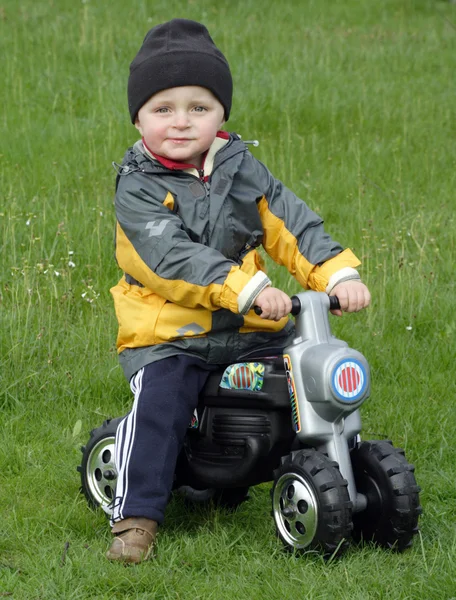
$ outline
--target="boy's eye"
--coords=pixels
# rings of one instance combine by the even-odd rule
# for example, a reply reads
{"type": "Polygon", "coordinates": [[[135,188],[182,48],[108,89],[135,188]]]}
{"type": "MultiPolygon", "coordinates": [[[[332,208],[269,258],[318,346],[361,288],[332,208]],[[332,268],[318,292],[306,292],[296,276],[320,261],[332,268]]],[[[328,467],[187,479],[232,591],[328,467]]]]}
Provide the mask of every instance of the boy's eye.
{"type": "Polygon", "coordinates": [[[207,110],[204,106],[195,106],[194,109],[195,112],[203,112],[207,110]]]}
{"type": "Polygon", "coordinates": [[[170,110],[166,107],[160,107],[154,112],[159,113],[166,113],[170,110]]]}

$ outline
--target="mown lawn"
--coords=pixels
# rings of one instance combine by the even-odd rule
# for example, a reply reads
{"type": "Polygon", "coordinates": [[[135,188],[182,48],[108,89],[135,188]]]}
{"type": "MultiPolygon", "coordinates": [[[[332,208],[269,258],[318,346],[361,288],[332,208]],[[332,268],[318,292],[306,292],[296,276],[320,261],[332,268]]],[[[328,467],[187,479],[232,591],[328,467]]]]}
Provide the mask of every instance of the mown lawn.
{"type": "MultiPolygon", "coordinates": [[[[268,0],[166,0],[125,2],[4,0],[0,9],[0,43],[2,59],[0,162],[0,567],[0,596],[21,599],[277,599],[456,599],[455,358],[455,132],[456,4],[437,0],[333,1],[301,0],[279,3],[268,0]],[[373,306],[365,313],[331,320],[336,333],[366,355],[373,373],[372,398],[363,408],[363,438],[390,437],[415,465],[424,512],[413,548],[398,556],[373,547],[353,547],[340,559],[326,564],[317,553],[295,556],[285,553],[275,536],[270,510],[268,485],[258,486],[236,512],[188,507],[174,497],[160,535],[157,560],[132,569],[109,563],[104,557],[111,536],[104,515],[90,511],[79,491],[80,446],[106,417],[124,414],[130,405],[129,390],[118,365],[115,350],[116,325],[109,289],[120,276],[113,257],[114,218],[112,201],[115,174],[111,166],[136,139],[136,131],[129,122],[126,100],[128,66],[150,26],[176,16],[203,20],[230,61],[235,81],[235,101],[227,129],[261,142],[255,153],[273,172],[324,217],[328,231],[363,259],[362,276],[372,290],[373,306]]],[[[269,265],[275,282],[291,294],[299,288],[284,270],[269,265]]]]}

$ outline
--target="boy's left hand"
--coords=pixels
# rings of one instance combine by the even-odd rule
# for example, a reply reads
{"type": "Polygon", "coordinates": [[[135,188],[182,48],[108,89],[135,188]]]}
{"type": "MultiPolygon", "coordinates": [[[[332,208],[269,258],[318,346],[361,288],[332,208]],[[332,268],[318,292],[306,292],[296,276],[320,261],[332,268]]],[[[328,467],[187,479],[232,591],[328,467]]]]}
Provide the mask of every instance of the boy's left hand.
{"type": "Polygon", "coordinates": [[[350,280],[336,285],[331,291],[331,295],[337,296],[342,310],[333,310],[332,313],[338,316],[342,316],[342,312],[357,312],[365,308],[370,304],[371,296],[367,286],[358,280],[350,280]]]}

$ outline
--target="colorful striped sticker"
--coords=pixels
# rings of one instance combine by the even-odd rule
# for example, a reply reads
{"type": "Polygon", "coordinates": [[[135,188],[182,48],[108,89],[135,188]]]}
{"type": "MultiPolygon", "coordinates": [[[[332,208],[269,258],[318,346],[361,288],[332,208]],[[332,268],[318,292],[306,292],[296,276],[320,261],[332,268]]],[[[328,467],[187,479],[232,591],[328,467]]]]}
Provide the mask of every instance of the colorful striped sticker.
{"type": "Polygon", "coordinates": [[[263,363],[253,362],[247,363],[237,363],[229,366],[225,371],[220,382],[219,387],[226,389],[260,391],[263,386],[264,374],[265,368],[263,363]]]}

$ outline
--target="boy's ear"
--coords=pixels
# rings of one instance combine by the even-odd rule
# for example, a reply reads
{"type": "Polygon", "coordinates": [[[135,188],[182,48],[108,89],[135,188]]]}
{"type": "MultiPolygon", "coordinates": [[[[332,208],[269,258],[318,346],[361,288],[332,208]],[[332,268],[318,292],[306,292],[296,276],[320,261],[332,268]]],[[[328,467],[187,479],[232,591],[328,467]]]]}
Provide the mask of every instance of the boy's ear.
{"type": "Polygon", "coordinates": [[[140,118],[136,117],[135,122],[134,124],[137,129],[140,133],[142,136],[143,134],[142,129],[140,124],[139,119],[140,118]]]}

